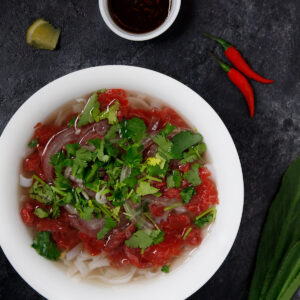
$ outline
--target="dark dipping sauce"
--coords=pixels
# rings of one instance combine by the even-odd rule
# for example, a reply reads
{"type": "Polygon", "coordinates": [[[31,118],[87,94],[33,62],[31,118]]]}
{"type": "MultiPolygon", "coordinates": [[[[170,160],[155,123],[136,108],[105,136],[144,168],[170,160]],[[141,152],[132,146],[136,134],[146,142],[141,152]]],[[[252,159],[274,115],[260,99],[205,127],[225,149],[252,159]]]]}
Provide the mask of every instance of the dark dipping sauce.
{"type": "Polygon", "coordinates": [[[109,11],[112,18],[117,25],[123,29],[129,32],[136,33],[146,33],[152,31],[160,26],[164,22],[168,15],[171,3],[171,0],[108,0],[108,5],[109,11]]]}

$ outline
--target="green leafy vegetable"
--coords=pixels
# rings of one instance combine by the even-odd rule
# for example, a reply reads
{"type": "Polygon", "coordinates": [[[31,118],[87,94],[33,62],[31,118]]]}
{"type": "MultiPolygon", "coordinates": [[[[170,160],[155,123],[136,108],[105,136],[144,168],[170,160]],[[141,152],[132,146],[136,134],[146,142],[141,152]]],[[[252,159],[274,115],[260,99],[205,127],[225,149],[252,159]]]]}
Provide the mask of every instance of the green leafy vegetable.
{"type": "Polygon", "coordinates": [[[201,228],[202,228],[211,223],[215,220],[216,212],[216,207],[212,207],[210,208],[198,216],[197,216],[195,221],[195,225],[201,228]]]}
{"type": "Polygon", "coordinates": [[[153,141],[159,146],[158,148],[158,152],[160,156],[167,160],[169,160],[175,158],[175,157],[172,151],[173,144],[170,140],[165,137],[165,135],[160,133],[155,136],[154,135],[153,141]]]}
{"type": "Polygon", "coordinates": [[[169,266],[168,265],[164,265],[163,267],[162,265],[161,271],[165,273],[169,273],[169,266]]]}
{"type": "Polygon", "coordinates": [[[190,147],[202,141],[202,136],[198,133],[194,133],[190,131],[182,131],[174,136],[172,140],[173,144],[172,152],[173,152],[176,157],[177,158],[181,158],[183,154],[183,152],[189,148],[190,147]]]}
{"type": "Polygon", "coordinates": [[[38,145],[39,139],[37,138],[35,139],[34,139],[28,143],[28,145],[30,148],[34,148],[38,145]]]}
{"type": "Polygon", "coordinates": [[[150,236],[152,239],[154,245],[156,245],[163,241],[164,239],[164,232],[160,230],[153,230],[150,235],[150,236]]]}
{"type": "Polygon", "coordinates": [[[135,143],[140,141],[144,138],[146,131],[146,127],[145,122],[141,119],[135,117],[131,119],[127,121],[128,120],[123,120],[122,125],[121,131],[123,137],[129,138],[135,143]]]}
{"type": "Polygon", "coordinates": [[[192,227],[189,227],[185,233],[183,237],[183,240],[185,240],[191,231],[192,229],[192,227]]]}
{"type": "Polygon", "coordinates": [[[128,247],[135,248],[140,248],[144,249],[152,245],[153,241],[153,240],[146,232],[142,230],[138,230],[132,235],[130,239],[126,240],[125,243],[128,247]]]}
{"type": "Polygon", "coordinates": [[[128,247],[145,249],[149,247],[154,244],[155,246],[164,240],[164,232],[159,230],[154,230],[149,234],[142,230],[138,230],[132,235],[130,239],[126,240],[125,243],[128,247]]]}
{"type": "Polygon", "coordinates": [[[83,208],[79,210],[79,215],[81,219],[86,220],[90,220],[94,217],[93,215],[94,209],[95,208],[91,207],[86,206],[88,207],[83,207],[83,208]]]}
{"type": "Polygon", "coordinates": [[[99,111],[100,105],[98,101],[98,94],[96,93],[94,93],[89,99],[82,113],[80,114],[78,124],[77,122],[77,127],[81,127],[90,123],[92,123],[95,121],[93,115],[93,111],[99,111]]]}
{"type": "Polygon", "coordinates": [[[190,170],[184,174],[184,178],[188,180],[187,181],[195,186],[199,185],[201,184],[201,180],[199,176],[199,169],[200,165],[196,163],[192,165],[190,170]]]}
{"type": "Polygon", "coordinates": [[[136,189],[136,193],[141,196],[152,194],[154,194],[158,192],[160,190],[156,188],[151,186],[150,183],[151,182],[143,181],[142,182],[141,181],[136,189]]]}
{"type": "Polygon", "coordinates": [[[120,105],[118,101],[115,101],[112,105],[108,106],[106,110],[105,110],[99,114],[98,115],[98,111],[95,111],[93,114],[94,120],[97,122],[101,121],[99,120],[107,119],[109,124],[116,124],[118,121],[117,117],[117,113],[119,109],[120,105]]]}
{"type": "Polygon", "coordinates": [[[49,185],[46,184],[42,184],[40,181],[36,180],[32,186],[29,192],[29,194],[31,198],[36,200],[41,203],[45,204],[49,204],[53,203],[55,196],[55,194],[49,185]]]}
{"type": "Polygon", "coordinates": [[[184,188],[180,193],[181,199],[182,197],[182,202],[185,204],[189,203],[189,202],[194,194],[196,193],[193,187],[191,185],[190,187],[184,188]]]}
{"type": "Polygon", "coordinates": [[[116,227],[117,224],[116,223],[114,219],[110,217],[106,217],[105,220],[105,224],[102,228],[97,234],[97,239],[103,239],[112,229],[116,227]]]}
{"type": "Polygon", "coordinates": [[[262,233],[257,255],[256,265],[250,289],[249,300],[262,300],[269,299],[288,300],[294,293],[300,285],[299,250],[300,232],[300,219],[299,215],[300,207],[300,157],[298,157],[291,165],[286,172],[283,177],[280,189],[271,205],[262,233]]]}
{"type": "Polygon", "coordinates": [[[99,161],[106,162],[109,160],[109,156],[104,154],[104,140],[102,140],[99,138],[95,138],[95,139],[88,140],[89,144],[94,145],[96,149],[95,150],[93,155],[95,161],[95,158],[98,158],[99,161]]]}
{"type": "Polygon", "coordinates": [[[169,175],[167,178],[167,184],[168,188],[179,188],[181,185],[182,179],[179,171],[177,170],[173,170],[172,175],[169,175]]]}
{"type": "Polygon", "coordinates": [[[183,157],[184,157],[180,162],[181,164],[190,163],[191,163],[198,159],[202,159],[201,155],[206,151],[206,144],[204,143],[200,143],[200,144],[193,146],[192,147],[188,149],[188,151],[183,153],[183,157]]]}
{"type": "Polygon", "coordinates": [[[67,125],[69,127],[71,127],[75,124],[76,118],[75,116],[72,116],[70,120],[67,125]]]}
{"type": "Polygon", "coordinates": [[[47,211],[39,207],[40,208],[36,208],[34,212],[34,214],[40,218],[44,218],[48,217],[50,213],[47,211]]]}
{"type": "Polygon", "coordinates": [[[50,232],[46,231],[41,231],[40,233],[39,231],[33,242],[32,247],[36,250],[38,254],[48,259],[53,260],[58,260],[60,256],[60,251],[55,243],[51,240],[51,236],[50,232]]]}

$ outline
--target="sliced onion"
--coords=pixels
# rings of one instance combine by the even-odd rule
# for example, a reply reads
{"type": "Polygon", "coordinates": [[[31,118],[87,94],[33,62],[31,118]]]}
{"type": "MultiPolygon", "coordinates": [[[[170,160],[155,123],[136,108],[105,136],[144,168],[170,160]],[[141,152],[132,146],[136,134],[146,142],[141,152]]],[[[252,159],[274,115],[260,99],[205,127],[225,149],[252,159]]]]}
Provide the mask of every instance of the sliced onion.
{"type": "Polygon", "coordinates": [[[50,163],[50,160],[51,156],[61,150],[65,144],[72,142],[77,140],[77,136],[76,136],[73,128],[69,128],[61,131],[54,135],[48,142],[42,154],[42,168],[44,172],[46,179],[49,183],[53,181],[53,167],[50,163]]]}
{"type": "Polygon", "coordinates": [[[131,171],[131,168],[128,166],[126,166],[124,165],[121,171],[120,178],[120,182],[121,182],[130,175],[131,171]]]}
{"type": "Polygon", "coordinates": [[[78,245],[74,247],[74,248],[67,252],[65,259],[68,261],[71,261],[72,260],[79,255],[82,249],[82,245],[80,244],[78,244],[78,245]]]}
{"type": "Polygon", "coordinates": [[[76,209],[73,205],[69,204],[65,204],[67,205],[64,205],[64,208],[71,214],[77,215],[78,213],[76,209]]]}
{"type": "Polygon", "coordinates": [[[20,186],[23,187],[27,188],[31,187],[33,180],[32,176],[31,178],[27,178],[25,177],[21,174],[20,173],[19,178],[20,186]]]}
{"type": "Polygon", "coordinates": [[[103,204],[107,203],[107,197],[104,195],[102,195],[103,190],[107,187],[105,185],[100,191],[96,193],[95,198],[95,199],[98,203],[103,204]]]}
{"type": "Polygon", "coordinates": [[[89,139],[92,139],[98,137],[104,137],[105,133],[106,134],[110,127],[107,121],[108,120],[101,120],[100,122],[87,125],[82,128],[80,136],[80,141],[78,142],[82,145],[86,144],[89,139]]]}

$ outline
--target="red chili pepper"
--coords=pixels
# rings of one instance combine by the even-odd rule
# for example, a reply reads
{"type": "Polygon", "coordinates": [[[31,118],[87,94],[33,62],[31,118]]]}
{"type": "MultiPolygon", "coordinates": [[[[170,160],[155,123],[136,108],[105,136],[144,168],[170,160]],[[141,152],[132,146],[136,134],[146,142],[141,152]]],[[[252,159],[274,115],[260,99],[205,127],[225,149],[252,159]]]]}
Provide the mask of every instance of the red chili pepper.
{"type": "Polygon", "coordinates": [[[252,70],[245,60],[244,59],[239,51],[232,45],[226,41],[206,33],[203,34],[203,35],[218,42],[223,48],[226,56],[232,63],[235,67],[245,74],[246,76],[259,82],[267,84],[272,82],[273,84],[274,80],[267,79],[261,76],[252,70]]]}
{"type": "Polygon", "coordinates": [[[242,93],[246,99],[248,106],[251,118],[254,116],[254,95],[253,90],[249,82],[245,76],[237,70],[231,67],[220,60],[212,53],[211,54],[214,59],[218,62],[221,67],[227,74],[229,78],[239,89],[242,93]]]}

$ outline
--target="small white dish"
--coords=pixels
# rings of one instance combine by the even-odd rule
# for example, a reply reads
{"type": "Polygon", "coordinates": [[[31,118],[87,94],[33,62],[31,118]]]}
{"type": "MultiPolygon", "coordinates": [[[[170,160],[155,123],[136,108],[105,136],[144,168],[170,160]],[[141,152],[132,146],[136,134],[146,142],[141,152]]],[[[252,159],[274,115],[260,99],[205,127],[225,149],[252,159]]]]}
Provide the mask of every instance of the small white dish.
{"type": "Polygon", "coordinates": [[[143,41],[147,40],[152,39],[160,35],[168,29],[172,25],[176,18],[179,12],[181,4],[181,0],[172,0],[172,1],[169,13],[165,21],[159,27],[152,31],[145,33],[140,34],[136,33],[133,33],[126,31],[118,26],[114,21],[111,16],[108,7],[108,0],[99,0],[99,6],[102,17],[107,26],[116,34],[123,38],[134,41],[143,41]]]}
{"type": "Polygon", "coordinates": [[[18,109],[5,128],[0,139],[0,188],[1,192],[0,205],[0,245],[12,265],[24,280],[47,299],[58,300],[70,299],[74,300],[91,299],[109,299],[113,300],[126,299],[135,300],[166,299],[181,300],[188,297],[204,285],[219,268],[229,252],[232,246],[238,231],[242,214],[244,192],[242,171],[238,155],[231,137],[224,124],[212,108],[197,94],[181,83],[163,74],[146,69],[128,66],[99,66],[78,71],[62,77],[48,84],[33,95],[18,109]],[[208,148],[209,160],[214,170],[213,175],[218,190],[220,203],[217,208],[217,218],[210,231],[201,244],[184,263],[167,274],[162,273],[152,279],[136,281],[121,285],[108,285],[100,282],[96,284],[85,281],[79,282],[69,277],[64,269],[59,267],[57,263],[45,259],[37,254],[30,246],[32,242],[32,237],[20,218],[20,202],[18,188],[18,182],[21,160],[25,154],[26,146],[33,132],[33,128],[38,122],[42,121],[57,108],[71,100],[92,92],[101,88],[118,88],[142,92],[162,100],[169,106],[182,114],[203,136],[208,148]]]}

